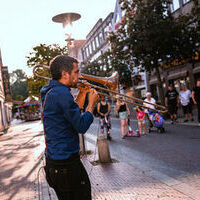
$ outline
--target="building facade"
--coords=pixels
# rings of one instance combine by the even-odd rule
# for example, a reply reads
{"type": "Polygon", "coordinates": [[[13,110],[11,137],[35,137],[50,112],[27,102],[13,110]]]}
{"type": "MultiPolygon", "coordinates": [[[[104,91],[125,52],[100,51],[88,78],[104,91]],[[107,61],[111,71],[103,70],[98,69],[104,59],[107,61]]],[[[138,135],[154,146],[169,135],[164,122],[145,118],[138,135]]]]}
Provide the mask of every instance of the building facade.
{"type": "Polygon", "coordinates": [[[0,51],[0,131],[3,131],[7,129],[10,121],[11,121],[12,117],[12,102],[10,88],[8,72],[8,68],[7,67],[3,67],[1,53],[0,51]],[[6,87],[6,92],[5,89],[5,85],[6,87]],[[4,95],[7,94],[7,96],[4,95]]]}
{"type": "MultiPolygon", "coordinates": [[[[112,23],[113,13],[111,12],[104,20],[101,18],[100,18],[91,30],[86,37],[86,40],[84,44],[81,49],[82,57],[82,64],[81,66],[83,73],[86,69],[84,63],[96,61],[98,62],[98,58],[103,54],[110,48],[110,44],[108,43],[107,38],[109,33],[109,29],[112,25],[112,23]]],[[[100,69],[94,68],[87,68],[90,74],[96,74],[96,71],[105,71],[107,70],[103,67],[105,66],[100,66],[100,69]]]]}
{"type": "Polygon", "coordinates": [[[11,92],[10,79],[8,69],[8,67],[7,66],[3,66],[2,69],[3,84],[4,88],[5,100],[4,104],[5,108],[5,115],[7,123],[9,124],[12,119],[12,105],[13,107],[12,96],[11,92]]]}

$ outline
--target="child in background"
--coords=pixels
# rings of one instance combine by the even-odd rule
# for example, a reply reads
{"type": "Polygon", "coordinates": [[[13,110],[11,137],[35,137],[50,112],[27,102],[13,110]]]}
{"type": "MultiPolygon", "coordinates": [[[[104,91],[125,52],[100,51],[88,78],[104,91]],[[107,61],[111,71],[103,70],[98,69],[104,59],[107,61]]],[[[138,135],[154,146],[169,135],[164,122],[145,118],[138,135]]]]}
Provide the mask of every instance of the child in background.
{"type": "Polygon", "coordinates": [[[145,122],[144,124],[145,117],[145,113],[141,107],[137,107],[137,116],[138,124],[140,135],[143,135],[141,134],[145,135],[146,134],[145,131],[145,122]],[[142,129],[143,127],[143,131],[142,133],[142,129]]]}

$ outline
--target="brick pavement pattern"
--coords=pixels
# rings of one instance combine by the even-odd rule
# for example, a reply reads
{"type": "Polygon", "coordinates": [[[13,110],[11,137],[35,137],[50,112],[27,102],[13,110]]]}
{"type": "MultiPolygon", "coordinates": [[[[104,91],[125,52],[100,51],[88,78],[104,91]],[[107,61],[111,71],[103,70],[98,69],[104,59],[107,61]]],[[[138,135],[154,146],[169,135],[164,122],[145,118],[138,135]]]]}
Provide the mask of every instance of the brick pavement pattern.
{"type": "MultiPolygon", "coordinates": [[[[142,171],[122,162],[107,164],[100,164],[95,166],[90,163],[94,157],[90,156],[89,157],[82,159],[82,161],[88,172],[90,179],[92,187],[92,199],[95,200],[180,200],[190,200],[193,199],[189,197],[159,181],[147,175],[142,171]]],[[[40,194],[42,200],[50,200],[49,194],[51,195],[51,199],[55,200],[57,199],[53,190],[49,188],[45,180],[43,172],[40,175],[40,194]]]]}

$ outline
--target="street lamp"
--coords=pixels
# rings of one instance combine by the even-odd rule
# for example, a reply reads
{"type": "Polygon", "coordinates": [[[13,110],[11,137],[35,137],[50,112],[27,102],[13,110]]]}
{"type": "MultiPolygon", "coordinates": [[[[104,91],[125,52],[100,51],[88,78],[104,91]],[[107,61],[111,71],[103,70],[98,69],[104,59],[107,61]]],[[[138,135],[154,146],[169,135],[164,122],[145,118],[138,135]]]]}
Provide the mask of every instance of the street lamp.
{"type": "MultiPolygon", "coordinates": [[[[65,30],[65,34],[67,38],[66,39],[68,50],[71,45],[72,45],[72,41],[75,40],[71,37],[72,35],[72,24],[75,20],[76,21],[81,18],[81,15],[77,13],[62,13],[57,15],[52,18],[52,21],[58,23],[62,23],[63,29],[65,30]]],[[[84,138],[83,134],[79,134],[80,145],[82,153],[85,154],[86,154],[86,152],[84,138]]]]}
{"type": "Polygon", "coordinates": [[[77,13],[63,13],[58,15],[57,15],[52,18],[52,21],[58,23],[62,23],[63,27],[65,30],[65,34],[67,37],[65,41],[67,42],[67,46],[69,47],[72,43],[72,41],[75,39],[71,38],[72,32],[72,23],[77,20],[81,18],[81,15],[77,13]]]}

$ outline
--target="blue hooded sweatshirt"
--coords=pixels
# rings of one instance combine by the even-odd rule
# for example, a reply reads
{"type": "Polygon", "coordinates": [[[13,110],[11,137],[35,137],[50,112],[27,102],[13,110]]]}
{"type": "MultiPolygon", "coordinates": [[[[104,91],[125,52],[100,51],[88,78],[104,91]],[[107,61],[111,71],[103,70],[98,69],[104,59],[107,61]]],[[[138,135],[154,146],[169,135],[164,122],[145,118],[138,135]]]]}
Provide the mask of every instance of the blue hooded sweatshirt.
{"type": "Polygon", "coordinates": [[[63,160],[69,158],[73,154],[78,153],[80,149],[79,144],[79,140],[78,133],[84,134],[88,129],[93,121],[93,116],[90,112],[86,112],[82,115],[78,106],[70,92],[70,88],[67,86],[55,80],[51,80],[49,85],[44,86],[41,90],[41,94],[42,104],[43,106],[46,93],[50,90],[47,96],[44,108],[43,115],[45,133],[46,143],[46,152],[49,158],[55,160],[63,160]]]}

